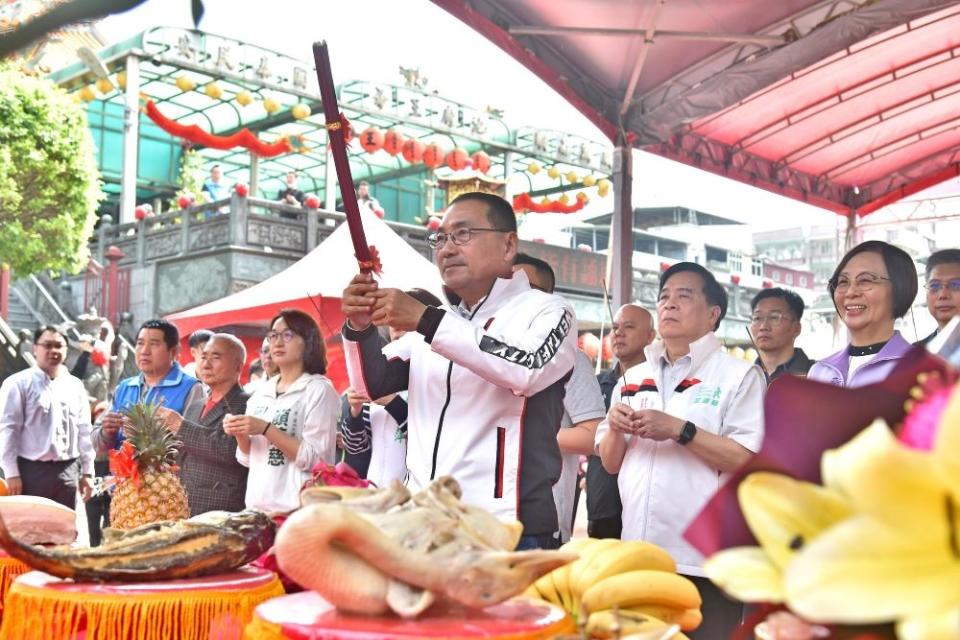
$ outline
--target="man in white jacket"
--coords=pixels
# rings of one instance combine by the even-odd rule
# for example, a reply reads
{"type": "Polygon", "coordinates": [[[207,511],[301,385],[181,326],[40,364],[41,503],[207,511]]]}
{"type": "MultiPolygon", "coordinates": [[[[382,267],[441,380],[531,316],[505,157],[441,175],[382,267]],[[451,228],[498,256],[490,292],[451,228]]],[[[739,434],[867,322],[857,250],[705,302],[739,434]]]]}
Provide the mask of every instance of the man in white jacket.
{"type": "Polygon", "coordinates": [[[342,332],[351,387],[373,398],[405,389],[409,391],[407,464],[410,484],[415,491],[441,475],[453,475],[462,486],[464,502],[485,508],[500,517],[520,520],[525,529],[519,548],[556,547],[558,522],[551,488],[560,476],[561,458],[556,438],[561,419],[564,384],[572,370],[576,349],[576,320],[571,306],[563,298],[532,289],[524,273],[511,273],[518,243],[515,216],[509,202],[491,194],[469,193],[456,198],[447,209],[439,230],[428,239],[435,249],[435,260],[448,292],[449,303],[440,308],[426,306],[396,289],[380,289],[369,274],[359,274],[343,293],[342,309],[347,321],[342,332]],[[384,348],[374,326],[388,326],[411,332],[384,348]]]}
{"type": "Polygon", "coordinates": [[[758,451],[763,437],[763,396],[766,384],[759,367],[725,354],[715,334],[727,309],[726,293],[710,272],[698,264],[681,261],[661,275],[656,320],[662,339],[645,347],[646,360],[626,370],[613,391],[608,416],[597,429],[597,447],[605,470],[617,474],[622,504],[622,539],[644,539],[666,548],[676,560],[678,572],[692,578],[702,595],[704,624],[691,638],[729,638],[742,617],[742,605],[729,600],[703,575],[702,556],[682,538],[686,528],[731,473],[758,451]]]}

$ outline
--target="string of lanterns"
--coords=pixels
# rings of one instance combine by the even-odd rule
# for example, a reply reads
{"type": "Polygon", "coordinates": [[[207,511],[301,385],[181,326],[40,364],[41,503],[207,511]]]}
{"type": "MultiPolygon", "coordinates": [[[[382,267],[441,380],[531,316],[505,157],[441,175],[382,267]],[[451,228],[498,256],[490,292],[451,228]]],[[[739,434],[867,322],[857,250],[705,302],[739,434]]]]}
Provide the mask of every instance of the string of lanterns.
{"type": "MultiPolygon", "coordinates": [[[[126,86],[126,72],[119,72],[116,76],[116,86],[109,77],[100,78],[92,85],[87,85],[81,88],[76,94],[79,99],[85,102],[90,102],[98,98],[98,91],[101,97],[105,97],[114,92],[118,86],[122,91],[126,86]]],[[[203,93],[212,99],[217,100],[223,99],[224,89],[216,80],[212,80],[201,87],[203,93]]],[[[198,85],[192,78],[186,75],[176,77],[175,85],[184,93],[196,90],[198,85]]],[[[311,114],[311,108],[305,103],[296,103],[290,109],[291,115],[298,120],[308,118],[311,114]]],[[[241,107],[247,107],[255,102],[254,94],[246,90],[240,90],[235,94],[234,99],[241,107]]],[[[265,97],[261,103],[264,111],[271,115],[278,112],[282,107],[279,101],[271,97],[265,97]]]]}
{"type": "Polygon", "coordinates": [[[481,173],[487,173],[491,165],[490,157],[486,152],[479,150],[471,154],[458,146],[448,152],[436,142],[425,143],[415,138],[407,138],[398,129],[390,129],[385,132],[373,125],[363,130],[358,136],[358,143],[365,152],[372,154],[382,150],[393,157],[400,156],[409,164],[424,164],[427,168],[435,169],[445,165],[455,171],[471,168],[481,173]]]}
{"type": "MultiPolygon", "coordinates": [[[[436,169],[444,165],[454,171],[460,171],[470,168],[485,175],[491,167],[490,155],[481,150],[471,153],[457,146],[448,151],[436,142],[425,143],[417,138],[407,137],[395,127],[384,131],[375,126],[369,126],[357,136],[357,142],[366,153],[373,154],[383,151],[392,157],[400,157],[409,164],[422,164],[429,169],[436,169]]],[[[215,136],[194,126],[185,126],[164,117],[152,102],[148,102],[146,111],[153,121],[171,134],[218,148],[237,145],[246,147],[258,155],[269,157],[281,153],[304,150],[302,138],[297,139],[283,138],[274,143],[264,143],[246,129],[227,137],[215,136]]],[[[554,200],[546,197],[536,200],[528,193],[519,194],[513,198],[513,207],[518,213],[535,212],[571,213],[582,209],[589,200],[587,194],[581,190],[572,202],[567,193],[554,200]]],[[[565,179],[570,188],[596,188],[598,197],[608,197],[612,186],[609,180],[589,174],[581,176],[574,170],[562,171],[560,167],[554,165],[545,168],[546,176],[554,180],[565,179]]],[[[121,71],[115,75],[116,84],[108,77],[98,78],[94,84],[82,87],[76,94],[78,99],[87,102],[97,99],[97,91],[105,98],[118,88],[126,89],[126,74],[121,71]]],[[[198,89],[213,100],[223,100],[224,88],[215,80],[211,80],[198,89]]],[[[175,81],[177,88],[184,92],[198,90],[197,83],[187,75],[179,75],[175,81]]],[[[308,104],[298,103],[289,107],[292,118],[302,120],[312,115],[308,104]]],[[[255,96],[246,90],[239,90],[233,98],[242,108],[254,104],[255,96]]],[[[276,98],[266,97],[261,102],[262,109],[269,114],[277,113],[282,107],[276,98]]],[[[526,170],[532,176],[538,175],[544,168],[535,161],[528,164],[526,170]]]]}

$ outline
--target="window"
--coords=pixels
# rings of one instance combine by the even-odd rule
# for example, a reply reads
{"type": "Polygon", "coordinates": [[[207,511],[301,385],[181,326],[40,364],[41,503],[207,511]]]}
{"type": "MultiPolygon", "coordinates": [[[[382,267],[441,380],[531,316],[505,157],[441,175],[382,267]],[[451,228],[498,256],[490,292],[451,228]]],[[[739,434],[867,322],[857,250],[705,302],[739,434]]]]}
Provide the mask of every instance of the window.
{"type": "MultiPolygon", "coordinates": [[[[733,261],[740,258],[734,258],[733,254],[730,254],[725,250],[709,246],[706,246],[706,260],[708,264],[712,262],[715,263],[727,264],[729,255],[731,263],[731,268],[733,268],[733,261]]],[[[739,270],[739,266],[734,270],[739,270]]]]}
{"type": "Polygon", "coordinates": [[[640,234],[634,234],[633,243],[633,250],[636,252],[657,255],[657,240],[652,237],[640,234]]]}

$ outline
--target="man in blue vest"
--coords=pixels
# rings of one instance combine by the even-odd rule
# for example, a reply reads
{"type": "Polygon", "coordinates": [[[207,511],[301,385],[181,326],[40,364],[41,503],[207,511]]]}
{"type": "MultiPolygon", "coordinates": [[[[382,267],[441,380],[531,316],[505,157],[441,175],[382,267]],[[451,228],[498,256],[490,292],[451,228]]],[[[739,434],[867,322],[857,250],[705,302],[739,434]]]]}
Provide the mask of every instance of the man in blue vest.
{"type": "MultiPolygon", "coordinates": [[[[145,321],[138,330],[135,347],[135,354],[139,375],[124,379],[117,386],[110,411],[104,412],[93,432],[93,440],[99,458],[95,465],[97,476],[104,476],[110,472],[105,452],[119,447],[122,442],[125,413],[132,405],[141,402],[161,403],[163,407],[173,410],[182,415],[188,407],[195,403],[204,404],[203,389],[197,379],[183,372],[177,360],[179,349],[179,333],[174,324],[158,319],[145,321]]],[[[106,527],[110,501],[107,496],[88,502],[88,517],[92,545],[100,542],[101,519],[106,527]]]]}

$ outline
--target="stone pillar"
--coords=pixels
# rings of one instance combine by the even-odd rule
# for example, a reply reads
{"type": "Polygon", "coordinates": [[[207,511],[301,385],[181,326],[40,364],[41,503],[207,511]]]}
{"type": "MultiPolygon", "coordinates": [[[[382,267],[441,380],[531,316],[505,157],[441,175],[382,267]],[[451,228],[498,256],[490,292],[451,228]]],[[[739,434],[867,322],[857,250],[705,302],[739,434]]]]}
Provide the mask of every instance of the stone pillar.
{"type": "Polygon", "coordinates": [[[248,198],[239,195],[234,189],[231,194],[230,209],[230,244],[234,246],[245,246],[247,242],[248,198]]]}
{"type": "Polygon", "coordinates": [[[317,246],[318,224],[318,210],[308,207],[302,209],[304,218],[306,222],[306,253],[310,252],[317,246]]]}
{"type": "Polygon", "coordinates": [[[121,201],[119,219],[119,223],[130,222],[135,219],[134,212],[136,205],[136,192],[138,173],[138,157],[140,106],[139,60],[136,55],[128,55],[125,69],[126,77],[123,131],[123,158],[121,180],[121,201]]]}
{"type": "Polygon", "coordinates": [[[259,169],[259,157],[254,153],[250,151],[249,172],[249,178],[248,182],[249,186],[249,195],[254,198],[259,197],[259,169]]]}
{"type": "Polygon", "coordinates": [[[113,217],[108,214],[101,217],[97,238],[97,249],[96,260],[102,264],[105,260],[104,256],[107,248],[107,235],[108,229],[113,223],[113,217]]]}

